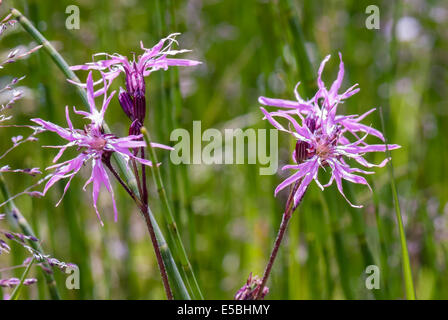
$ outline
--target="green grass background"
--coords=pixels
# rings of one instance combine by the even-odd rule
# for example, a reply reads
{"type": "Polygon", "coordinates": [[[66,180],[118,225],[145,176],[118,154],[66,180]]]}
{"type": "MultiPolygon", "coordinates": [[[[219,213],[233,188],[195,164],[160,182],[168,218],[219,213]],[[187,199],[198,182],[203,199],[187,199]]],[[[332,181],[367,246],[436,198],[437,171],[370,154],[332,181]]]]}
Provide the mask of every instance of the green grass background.
{"type": "MultiPolygon", "coordinates": [[[[388,140],[403,147],[392,153],[417,295],[421,299],[448,299],[447,152],[447,91],[448,7],[445,1],[295,1],[291,0],[263,1],[174,0],[22,1],[3,1],[0,10],[3,16],[13,6],[25,13],[71,65],[89,61],[95,52],[118,53],[129,56],[140,53],[140,39],[148,48],[171,32],[181,32],[180,46],[194,51],[184,56],[204,61],[202,66],[156,72],[146,79],[149,106],[147,127],[155,141],[167,144],[173,128],[191,129],[193,120],[202,120],[202,129],[233,127],[271,128],[262,118],[256,98],[261,95],[292,99],[295,82],[302,81],[301,95],[310,98],[316,88],[315,80],[319,63],[328,54],[333,54],[323,76],[328,85],[336,78],[339,51],[343,54],[346,70],[344,88],[358,82],[362,90],[343,104],[339,111],[358,115],[374,107],[383,107],[388,140]],[[396,35],[402,17],[414,17],[419,27],[414,39],[405,41],[396,35]],[[381,30],[367,30],[365,7],[374,3],[380,8],[381,30]],[[80,7],[80,30],[65,29],[66,7],[72,3],[80,7]]],[[[375,193],[362,186],[344,186],[353,202],[365,204],[363,209],[351,209],[334,187],[321,191],[313,184],[293,218],[269,283],[271,299],[404,299],[399,238],[387,168],[382,168],[369,178],[375,193]],[[366,266],[377,264],[381,270],[381,290],[370,291],[365,288],[366,266]]],[[[287,194],[273,195],[274,188],[286,175],[259,176],[259,165],[171,165],[167,151],[157,153],[163,163],[162,173],[181,233],[204,295],[208,299],[231,299],[251,272],[262,275],[280,220],[287,194]]],[[[125,193],[117,185],[115,191],[119,208],[119,220],[115,224],[109,195],[102,193],[99,206],[106,226],[100,227],[93,210],[90,189],[84,193],[81,189],[89,173],[86,169],[72,184],[61,205],[55,207],[65,184],[58,183],[45,198],[19,197],[17,205],[33,226],[47,252],[61,260],[77,264],[80,268],[81,286],[79,290],[66,290],[66,275],[56,271],[56,281],[64,299],[164,299],[164,294],[156,263],[144,222],[125,193]]],[[[0,77],[2,83],[12,76],[26,75],[27,97],[15,105],[13,123],[28,124],[31,117],[40,117],[65,126],[64,106],[83,106],[74,89],[44,52],[40,51],[2,70],[0,77]]],[[[1,162],[18,168],[50,165],[54,152],[39,146],[62,143],[54,134],[43,133],[39,142],[19,147],[1,162]]],[[[107,121],[117,135],[126,135],[129,123],[115,98],[107,115],[107,121]]],[[[1,38],[0,49],[2,53],[15,46],[28,44],[33,40],[19,27],[1,38]]],[[[16,194],[34,182],[33,178],[10,174],[5,177],[10,190],[16,194]]],[[[47,299],[47,290],[41,274],[33,270],[40,283],[22,292],[24,298],[47,299]]],[[[289,162],[293,143],[289,137],[280,133],[279,165],[289,162]]],[[[161,226],[163,213],[154,185],[150,179],[150,205],[161,226]]],[[[21,263],[26,253],[15,246],[11,255],[0,257],[1,267],[21,263]]],[[[0,136],[2,151],[9,146],[11,137],[28,131],[2,128],[0,136]]],[[[379,113],[375,112],[364,122],[381,129],[379,113]]],[[[379,154],[368,159],[378,163],[385,155],[379,154]]],[[[114,82],[114,89],[124,85],[121,77],[114,82]]],[[[73,116],[74,125],[82,125],[80,118],[73,116]]]]}

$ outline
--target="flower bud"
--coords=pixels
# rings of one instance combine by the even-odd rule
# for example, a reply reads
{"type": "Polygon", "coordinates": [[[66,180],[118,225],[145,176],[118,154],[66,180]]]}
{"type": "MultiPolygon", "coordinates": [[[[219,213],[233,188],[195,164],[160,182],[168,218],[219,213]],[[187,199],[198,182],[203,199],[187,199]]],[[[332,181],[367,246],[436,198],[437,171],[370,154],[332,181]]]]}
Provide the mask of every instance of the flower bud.
{"type": "Polygon", "coordinates": [[[293,160],[297,163],[301,163],[307,159],[309,158],[310,154],[308,150],[310,146],[307,142],[303,141],[297,141],[295,149],[293,153],[293,160]]]}
{"type": "MultiPolygon", "coordinates": [[[[262,282],[261,279],[260,280],[258,276],[252,276],[252,273],[251,273],[246,283],[235,295],[234,299],[237,300],[255,300],[258,294],[262,282]]],[[[262,291],[261,298],[262,300],[268,294],[269,290],[269,288],[265,286],[262,291]]]]}
{"type": "Polygon", "coordinates": [[[134,61],[131,68],[130,72],[126,72],[126,86],[127,90],[132,97],[143,96],[145,95],[145,82],[143,74],[143,70],[139,70],[137,65],[134,61]]]}
{"type": "Polygon", "coordinates": [[[143,126],[141,122],[137,119],[135,119],[132,123],[129,130],[129,135],[139,135],[141,134],[140,130],[142,127],[143,126]]]}
{"type": "Polygon", "coordinates": [[[135,105],[134,105],[135,119],[139,120],[142,125],[143,125],[145,119],[146,111],[146,100],[144,95],[138,95],[134,97],[134,99],[135,105]]]}
{"type": "Polygon", "coordinates": [[[119,101],[122,108],[126,115],[132,120],[133,118],[133,113],[134,107],[133,103],[132,98],[127,91],[126,91],[122,88],[120,88],[119,97],[119,101]]]}

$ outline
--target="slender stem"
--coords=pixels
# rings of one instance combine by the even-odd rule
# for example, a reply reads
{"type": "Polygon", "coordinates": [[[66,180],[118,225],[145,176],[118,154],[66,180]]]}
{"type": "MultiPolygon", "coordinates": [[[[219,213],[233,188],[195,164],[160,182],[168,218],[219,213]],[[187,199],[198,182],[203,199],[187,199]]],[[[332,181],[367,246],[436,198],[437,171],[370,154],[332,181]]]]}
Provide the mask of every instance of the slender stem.
{"type": "Polygon", "coordinates": [[[283,215],[279,230],[269,259],[263,277],[256,296],[256,301],[262,298],[263,290],[266,284],[277,255],[290,219],[292,214],[301,202],[303,198],[303,194],[297,205],[293,205],[294,201],[293,202],[294,195],[298,188],[301,182],[299,179],[291,190],[285,207],[285,211],[283,215]]]}
{"type": "Polygon", "coordinates": [[[140,195],[144,194],[143,193],[142,190],[142,186],[141,182],[139,178],[139,175],[137,165],[135,159],[131,159],[132,169],[136,178],[138,190],[140,195]]]}
{"type": "MultiPolygon", "coordinates": [[[[148,205],[148,193],[146,179],[146,166],[143,164],[141,164],[142,180],[142,199],[145,204],[148,205]]],[[[144,160],[145,158],[145,152],[143,146],[141,149],[141,156],[144,160]]]]}
{"type": "MultiPolygon", "coordinates": [[[[352,219],[352,223],[356,236],[359,248],[361,252],[365,267],[366,266],[373,265],[377,265],[378,263],[374,257],[373,253],[370,249],[367,239],[366,228],[361,215],[357,212],[355,208],[349,206],[348,210],[352,219]]],[[[354,198],[353,193],[354,195],[352,184],[347,184],[346,195],[350,198],[354,198]]],[[[372,293],[375,299],[382,299],[383,290],[372,290],[372,293]]]]}
{"type": "Polygon", "coordinates": [[[29,263],[27,267],[21,277],[20,282],[16,287],[12,293],[10,299],[11,300],[16,300],[18,299],[22,288],[25,280],[33,264],[34,264],[35,258],[33,257],[29,263]]]}
{"type": "Polygon", "coordinates": [[[103,161],[104,163],[120,184],[131,197],[136,203],[140,208],[143,204],[142,205],[141,201],[135,194],[127,185],[122,179],[113,167],[110,162],[111,161],[103,161]]]}
{"type": "MultiPolygon", "coordinates": [[[[168,300],[173,300],[173,297],[167,274],[166,268],[159,247],[153,226],[150,218],[148,214],[144,214],[145,219],[148,230],[150,234],[151,239],[154,245],[154,249],[156,254],[159,270],[161,274],[163,282],[167,297],[168,300]]],[[[142,213],[144,212],[143,210],[142,213]]]]}
{"type": "Polygon", "coordinates": [[[165,265],[160,250],[156,235],[151,220],[147,214],[144,214],[148,211],[147,209],[147,205],[135,196],[135,195],[129,188],[116,171],[112,166],[108,160],[103,161],[119,182],[123,186],[126,191],[136,203],[143,215],[148,229],[153,246],[162,280],[168,300],[173,300],[172,291],[170,287],[165,265]]]}
{"type": "Polygon", "coordinates": [[[273,265],[277,256],[277,254],[284,236],[288,223],[290,219],[291,215],[285,213],[282,217],[282,221],[275,241],[274,246],[269,259],[268,263],[264,272],[263,278],[256,297],[257,300],[261,299],[262,293],[270,274],[273,265]]]}
{"type": "Polygon", "coordinates": [[[388,163],[389,172],[390,178],[390,183],[393,197],[396,216],[399,232],[401,248],[402,260],[402,266],[405,285],[406,296],[408,300],[414,300],[416,299],[414,287],[411,267],[409,255],[407,247],[406,236],[403,224],[400,206],[398,197],[398,193],[396,188],[394,176],[394,170],[390,153],[388,146],[387,136],[385,130],[385,124],[383,115],[382,108],[379,108],[380,114],[382,129],[384,135],[386,148],[386,156],[390,159],[388,163]]]}
{"type": "MultiPolygon", "coordinates": [[[[81,82],[71,69],[68,64],[44,36],[33,26],[31,22],[16,9],[11,9],[11,14],[22,26],[39,44],[43,45],[43,50],[48,53],[53,60],[62,72],[70,79],[77,82],[81,82]]],[[[149,207],[146,207],[147,211],[143,215],[148,215],[152,222],[161,252],[169,274],[176,286],[176,291],[175,295],[182,299],[191,299],[188,293],[172,256],[172,254],[166,243],[165,239],[149,207]]],[[[133,191],[135,195],[139,195],[136,176],[129,169],[125,160],[115,152],[112,157],[125,177],[129,187],[133,191]]],[[[83,89],[76,85],[76,89],[86,107],[89,108],[86,93],[83,89]]],[[[105,132],[110,134],[110,129],[104,121],[103,126],[105,132]]]]}
{"type": "MultiPolygon", "coordinates": [[[[36,237],[31,227],[26,219],[22,214],[13,201],[9,201],[6,205],[7,209],[7,214],[11,219],[9,220],[15,221],[21,230],[21,232],[27,236],[36,237]]],[[[47,262],[43,260],[44,269],[42,269],[43,274],[45,278],[49,291],[51,299],[56,300],[60,300],[60,296],[57,287],[56,282],[52,273],[47,272],[44,270],[51,270],[51,268],[47,262]]],[[[5,200],[10,199],[10,194],[8,190],[2,175],[0,173],[0,186],[1,192],[5,200]]],[[[28,243],[33,249],[43,254],[45,254],[39,242],[29,240],[28,243]]]]}
{"type": "Polygon", "coordinates": [[[339,219],[336,215],[330,213],[327,199],[322,192],[319,192],[320,201],[322,206],[323,211],[325,215],[329,222],[330,232],[332,239],[336,261],[338,266],[341,286],[346,299],[350,300],[354,299],[354,295],[352,287],[350,281],[350,276],[352,273],[350,266],[346,264],[348,257],[346,248],[344,244],[342,236],[342,232],[340,224],[339,219]]]}
{"type": "Polygon", "coordinates": [[[154,148],[152,148],[149,134],[146,128],[144,126],[141,131],[145,139],[149,153],[149,157],[153,164],[152,169],[154,179],[157,186],[159,195],[161,199],[165,209],[168,214],[163,215],[169,231],[172,235],[179,258],[180,258],[182,267],[192,288],[194,296],[203,299],[203,296],[198,283],[185,249],[178,229],[171,208],[164,186],[160,171],[157,165],[158,161],[154,148]]]}
{"type": "MultiPolygon", "coordinates": [[[[41,33],[35,28],[31,22],[16,9],[12,7],[11,12],[12,16],[16,19],[29,34],[41,45],[42,45],[44,50],[49,54],[52,59],[61,70],[67,78],[71,80],[76,82],[80,82],[79,78],[76,75],[70,68],[68,64],[59,53],[41,33]]],[[[85,105],[89,106],[86,93],[84,89],[79,86],[75,86],[78,93],[81,97],[85,105]]]]}
{"type": "MultiPolygon", "coordinates": [[[[146,220],[147,217],[151,220],[158,242],[159,248],[161,252],[169,276],[171,277],[174,290],[175,297],[185,300],[191,299],[180,274],[172,254],[160,229],[151,211],[149,206],[146,206],[146,212],[141,212],[146,220]]],[[[139,195],[137,184],[135,177],[131,171],[126,169],[126,164],[121,157],[114,158],[122,171],[125,177],[129,187],[135,195],[139,195]]]]}
{"type": "Polygon", "coordinates": [[[306,41],[300,22],[300,17],[295,13],[299,11],[296,8],[297,4],[298,3],[290,0],[288,1],[280,1],[279,5],[280,9],[280,17],[287,20],[287,25],[290,31],[290,37],[288,37],[288,41],[291,46],[296,54],[295,55],[297,63],[300,68],[300,71],[307,83],[305,83],[305,87],[309,87],[314,80],[313,76],[314,72],[314,67],[312,63],[309,55],[306,49],[306,41]]]}
{"type": "MultiPolygon", "coordinates": [[[[173,298],[167,275],[166,270],[155,234],[153,226],[151,220],[149,216],[145,214],[147,210],[141,211],[144,215],[148,230],[150,234],[152,241],[156,244],[155,249],[157,246],[156,254],[159,266],[159,267],[167,294],[169,300],[172,300],[173,298]]],[[[141,199],[146,209],[148,206],[148,195],[146,179],[146,166],[142,164],[141,167],[141,174],[142,178],[141,187],[141,199]]],[[[143,146],[140,151],[141,151],[141,156],[144,160],[145,154],[143,146]]]]}
{"type": "Polygon", "coordinates": [[[184,282],[180,274],[171,252],[151,211],[148,205],[146,208],[148,210],[142,215],[151,222],[156,236],[158,241],[159,249],[166,267],[167,273],[171,277],[172,281],[171,286],[172,287],[176,298],[184,300],[190,300],[191,298],[186,287],[184,282]]]}
{"type": "MultiPolygon", "coordinates": [[[[194,262],[194,257],[196,244],[195,219],[194,213],[191,204],[191,197],[187,183],[187,166],[180,166],[172,174],[170,166],[164,166],[161,171],[162,175],[164,172],[171,183],[172,191],[170,202],[172,208],[177,208],[180,210],[176,217],[180,217],[185,215],[187,225],[189,250],[190,267],[191,271],[185,270],[186,264],[183,264],[184,273],[186,280],[191,282],[189,288],[194,299],[204,299],[200,288],[193,271],[195,269],[194,262]]],[[[163,88],[168,90],[162,90],[160,102],[165,106],[160,108],[162,118],[166,122],[167,126],[159,126],[160,131],[164,136],[178,126],[179,119],[182,117],[181,95],[179,73],[179,68],[170,69],[169,73],[163,73],[159,74],[163,88]],[[166,76],[168,76],[168,84],[163,84],[167,81],[166,76]]],[[[157,31],[160,36],[164,36],[171,30],[178,30],[179,27],[177,22],[176,15],[177,10],[176,1],[171,1],[159,0],[155,2],[157,14],[157,31]]]]}
{"type": "Polygon", "coordinates": [[[390,287],[385,284],[389,282],[389,265],[387,260],[388,256],[387,252],[388,252],[384,231],[383,224],[380,214],[379,210],[380,202],[378,195],[373,188],[373,194],[372,194],[375,206],[375,214],[377,229],[378,236],[379,240],[381,269],[382,273],[381,279],[383,284],[381,291],[384,291],[384,297],[389,298],[390,287]]]}
{"type": "Polygon", "coordinates": [[[0,275],[3,272],[5,272],[17,269],[23,268],[27,266],[26,264],[20,264],[22,265],[18,265],[9,267],[1,268],[0,271],[0,275]]]}

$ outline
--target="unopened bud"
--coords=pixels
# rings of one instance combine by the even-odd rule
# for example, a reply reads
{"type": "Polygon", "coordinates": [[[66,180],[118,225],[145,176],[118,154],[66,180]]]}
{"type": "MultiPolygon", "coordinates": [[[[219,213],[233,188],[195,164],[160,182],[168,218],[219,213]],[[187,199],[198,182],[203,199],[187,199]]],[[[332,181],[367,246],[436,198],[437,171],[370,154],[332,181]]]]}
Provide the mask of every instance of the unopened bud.
{"type": "Polygon", "coordinates": [[[122,108],[126,115],[131,119],[133,119],[133,111],[134,107],[132,99],[128,92],[126,91],[122,88],[120,88],[119,97],[119,101],[122,108]]]}

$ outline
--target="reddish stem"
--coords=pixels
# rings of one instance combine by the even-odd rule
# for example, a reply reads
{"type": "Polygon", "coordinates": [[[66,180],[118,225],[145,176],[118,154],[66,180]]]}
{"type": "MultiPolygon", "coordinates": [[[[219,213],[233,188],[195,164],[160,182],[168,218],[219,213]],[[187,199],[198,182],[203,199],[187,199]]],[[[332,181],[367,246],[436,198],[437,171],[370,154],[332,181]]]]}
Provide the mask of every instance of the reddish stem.
{"type": "Polygon", "coordinates": [[[167,297],[168,300],[173,300],[173,297],[168,278],[165,265],[161,254],[156,236],[154,230],[151,220],[147,212],[146,208],[144,212],[141,207],[141,210],[142,213],[145,218],[146,223],[153,245],[157,260],[159,269],[162,279],[167,297]]]}
{"type": "MultiPolygon", "coordinates": [[[[127,185],[121,178],[111,164],[110,161],[104,160],[104,162],[108,168],[113,174],[118,181],[135,202],[145,219],[146,224],[149,232],[152,244],[155,252],[156,258],[164,287],[166,294],[168,300],[173,300],[172,292],[170,287],[166,269],[160,250],[156,236],[154,230],[152,223],[148,214],[147,195],[146,196],[146,204],[144,199],[139,199],[135,194],[127,185]]],[[[145,185],[146,187],[146,181],[144,181],[145,185]]]]}
{"type": "Polygon", "coordinates": [[[302,181],[297,181],[290,193],[285,207],[286,209],[282,217],[282,219],[276,239],[274,243],[274,246],[269,259],[263,275],[262,281],[257,291],[256,300],[260,300],[263,294],[263,290],[266,284],[270,274],[281,244],[283,239],[290,219],[292,214],[301,202],[304,196],[298,201],[297,205],[293,205],[294,201],[293,202],[295,192],[296,192],[301,182],[302,181]]]}
{"type": "MultiPolygon", "coordinates": [[[[141,164],[142,184],[142,199],[146,206],[147,204],[148,206],[148,193],[146,179],[146,166],[143,164],[141,164]]],[[[145,158],[145,152],[143,146],[141,149],[141,156],[144,160],[145,158]]],[[[158,164],[154,164],[152,165],[156,165],[158,164]]]]}

